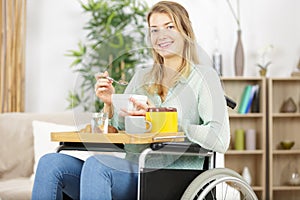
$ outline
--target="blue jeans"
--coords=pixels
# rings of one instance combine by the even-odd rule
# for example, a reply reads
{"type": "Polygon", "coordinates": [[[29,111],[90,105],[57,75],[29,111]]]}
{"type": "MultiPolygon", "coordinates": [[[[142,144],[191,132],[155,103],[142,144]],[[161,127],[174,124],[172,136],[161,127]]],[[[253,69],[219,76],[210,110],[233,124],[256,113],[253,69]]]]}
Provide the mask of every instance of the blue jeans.
{"type": "Polygon", "coordinates": [[[97,199],[106,200],[117,199],[124,200],[128,199],[132,200],[137,198],[138,173],[138,165],[132,163],[127,160],[107,155],[98,155],[89,157],[85,162],[72,156],[58,153],[45,154],[41,159],[40,159],[36,173],[32,195],[32,200],[61,200],[63,192],[73,199],[90,200],[97,199]]]}

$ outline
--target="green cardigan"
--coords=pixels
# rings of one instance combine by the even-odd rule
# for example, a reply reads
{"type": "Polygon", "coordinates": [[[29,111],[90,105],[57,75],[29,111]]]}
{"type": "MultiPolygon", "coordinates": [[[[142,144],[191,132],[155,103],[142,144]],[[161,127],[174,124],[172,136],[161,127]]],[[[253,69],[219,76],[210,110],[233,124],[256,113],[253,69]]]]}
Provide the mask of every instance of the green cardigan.
{"type": "MultiPolygon", "coordinates": [[[[124,93],[139,94],[146,95],[151,102],[157,107],[173,107],[177,108],[178,116],[178,131],[184,131],[188,140],[198,144],[204,148],[218,152],[225,153],[229,146],[230,138],[229,118],[223,89],[219,78],[216,72],[212,67],[201,65],[195,65],[191,67],[191,72],[187,78],[182,77],[173,87],[169,89],[166,99],[162,103],[160,96],[156,94],[150,95],[145,91],[144,86],[150,83],[145,82],[144,76],[151,70],[149,68],[138,70],[131,80],[124,93]]],[[[159,165],[161,166],[175,168],[201,169],[203,164],[203,158],[197,156],[193,157],[189,156],[157,156],[147,162],[149,165],[155,167],[159,165]]],[[[136,162],[140,152],[144,150],[149,145],[125,145],[125,149],[127,153],[126,159],[136,162]]],[[[114,113],[112,120],[112,125],[122,130],[124,129],[124,118],[118,116],[118,113],[114,113]]]]}

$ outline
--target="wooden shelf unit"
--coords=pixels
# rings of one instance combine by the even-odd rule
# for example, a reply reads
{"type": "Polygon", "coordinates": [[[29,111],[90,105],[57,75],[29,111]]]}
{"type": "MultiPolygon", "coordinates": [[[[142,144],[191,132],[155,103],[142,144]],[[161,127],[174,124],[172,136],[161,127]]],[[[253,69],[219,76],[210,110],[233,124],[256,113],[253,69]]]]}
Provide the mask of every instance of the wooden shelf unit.
{"type": "Polygon", "coordinates": [[[269,144],[269,194],[270,200],[287,200],[285,199],[294,200],[299,199],[300,195],[300,186],[293,186],[288,183],[288,179],[292,172],[297,170],[300,172],[300,117],[299,109],[300,93],[300,78],[268,78],[268,95],[269,101],[268,110],[269,144]],[[280,109],[284,101],[288,99],[290,96],[295,102],[297,106],[297,112],[293,113],[281,113],[280,109]],[[279,146],[279,142],[286,139],[295,140],[295,145],[289,150],[281,150],[279,146]]]}
{"type": "Polygon", "coordinates": [[[235,109],[233,110],[229,108],[229,114],[231,134],[231,146],[229,151],[225,155],[225,167],[235,170],[241,174],[244,167],[247,166],[250,171],[252,179],[252,183],[251,185],[256,194],[259,199],[266,199],[266,193],[267,195],[266,186],[266,120],[267,115],[266,112],[266,79],[263,77],[222,77],[221,80],[223,84],[226,95],[236,101],[237,105],[235,109]],[[248,84],[254,85],[258,83],[260,91],[260,97],[259,101],[260,103],[260,109],[258,113],[238,114],[238,109],[244,89],[248,84]],[[256,150],[234,150],[233,146],[234,142],[234,134],[236,129],[244,129],[245,131],[248,129],[256,129],[256,150]]]}

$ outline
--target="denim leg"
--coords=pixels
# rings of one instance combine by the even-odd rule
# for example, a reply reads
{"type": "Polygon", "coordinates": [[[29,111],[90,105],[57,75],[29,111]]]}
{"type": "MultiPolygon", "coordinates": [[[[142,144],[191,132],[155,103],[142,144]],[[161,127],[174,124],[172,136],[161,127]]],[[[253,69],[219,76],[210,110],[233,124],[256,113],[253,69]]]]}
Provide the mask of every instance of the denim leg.
{"type": "Polygon", "coordinates": [[[101,200],[112,200],[110,199],[119,200],[133,200],[137,198],[138,170],[138,165],[132,163],[124,159],[118,158],[113,156],[105,155],[97,155],[91,157],[87,159],[83,166],[81,176],[81,181],[80,200],[92,200],[96,199],[101,200]]]}
{"type": "Polygon", "coordinates": [[[62,192],[66,193],[69,196],[73,199],[79,199],[80,194],[80,178],[83,161],[74,157],[60,153],[52,153],[44,155],[39,161],[38,166],[36,173],[32,194],[32,200],[62,200],[62,192]]]}

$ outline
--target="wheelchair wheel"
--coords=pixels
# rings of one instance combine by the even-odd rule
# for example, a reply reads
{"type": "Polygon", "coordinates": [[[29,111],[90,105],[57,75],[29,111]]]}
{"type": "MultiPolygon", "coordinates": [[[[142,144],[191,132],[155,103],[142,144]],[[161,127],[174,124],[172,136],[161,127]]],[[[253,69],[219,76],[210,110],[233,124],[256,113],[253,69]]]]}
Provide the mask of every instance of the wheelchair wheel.
{"type": "Polygon", "coordinates": [[[217,199],[218,200],[224,200],[228,199],[233,200],[243,199],[248,200],[256,200],[258,199],[251,187],[244,180],[239,174],[232,170],[225,168],[217,168],[209,170],[204,172],[198,176],[193,180],[185,191],[180,200],[207,200],[205,199],[213,200],[217,199]]]}

